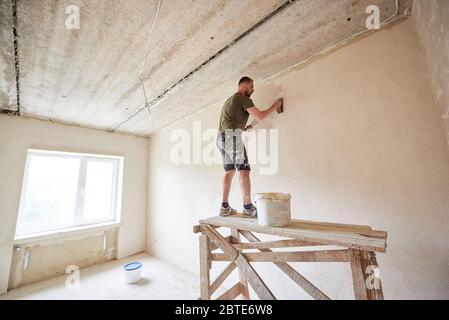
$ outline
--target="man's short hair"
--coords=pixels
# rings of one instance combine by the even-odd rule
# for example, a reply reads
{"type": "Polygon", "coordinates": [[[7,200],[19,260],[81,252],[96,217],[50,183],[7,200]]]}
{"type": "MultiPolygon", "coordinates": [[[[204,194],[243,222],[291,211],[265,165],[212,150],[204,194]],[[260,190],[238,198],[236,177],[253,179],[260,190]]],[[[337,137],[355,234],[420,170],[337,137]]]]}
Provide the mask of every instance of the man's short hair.
{"type": "Polygon", "coordinates": [[[249,84],[254,81],[250,78],[245,76],[246,77],[242,77],[239,81],[239,85],[243,84],[244,83],[249,84]]]}

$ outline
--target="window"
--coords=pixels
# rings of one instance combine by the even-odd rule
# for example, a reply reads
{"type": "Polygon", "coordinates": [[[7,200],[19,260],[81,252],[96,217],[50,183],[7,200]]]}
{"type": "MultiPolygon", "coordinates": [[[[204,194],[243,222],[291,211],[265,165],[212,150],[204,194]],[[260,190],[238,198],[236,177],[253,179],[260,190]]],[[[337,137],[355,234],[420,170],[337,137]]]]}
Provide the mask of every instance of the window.
{"type": "Polygon", "coordinates": [[[16,231],[16,236],[20,236],[102,223],[111,221],[118,221],[119,217],[121,193],[121,179],[123,163],[123,157],[118,157],[35,150],[28,150],[18,221],[16,231]]]}

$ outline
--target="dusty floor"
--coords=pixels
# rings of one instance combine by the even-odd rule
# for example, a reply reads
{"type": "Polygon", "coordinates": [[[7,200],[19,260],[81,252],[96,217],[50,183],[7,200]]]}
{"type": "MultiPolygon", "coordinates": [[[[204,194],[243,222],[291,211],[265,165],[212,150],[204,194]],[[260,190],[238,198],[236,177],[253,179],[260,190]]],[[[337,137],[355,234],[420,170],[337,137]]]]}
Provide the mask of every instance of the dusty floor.
{"type": "Polygon", "coordinates": [[[0,296],[0,300],[11,299],[129,299],[197,299],[199,295],[199,280],[197,276],[189,272],[180,269],[155,257],[145,254],[140,254],[120,260],[111,261],[100,265],[89,267],[80,271],[80,284],[79,289],[69,289],[65,286],[67,275],[11,290],[7,294],[0,296]],[[135,284],[127,285],[124,280],[124,275],[121,267],[131,261],[139,261],[143,263],[142,279],[135,284]]]}

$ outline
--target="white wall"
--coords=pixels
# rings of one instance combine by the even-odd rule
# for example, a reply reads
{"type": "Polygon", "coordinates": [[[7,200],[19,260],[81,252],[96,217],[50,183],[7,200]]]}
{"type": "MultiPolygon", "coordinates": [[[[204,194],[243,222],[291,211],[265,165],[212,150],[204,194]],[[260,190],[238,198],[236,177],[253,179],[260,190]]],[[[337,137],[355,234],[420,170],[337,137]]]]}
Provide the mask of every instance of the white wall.
{"type": "Polygon", "coordinates": [[[423,48],[424,57],[427,67],[427,73],[432,85],[437,104],[445,132],[448,146],[449,148],[449,1],[445,0],[415,0],[413,10],[413,18],[416,30],[423,48]]]}
{"type": "Polygon", "coordinates": [[[6,292],[12,250],[22,184],[27,148],[46,149],[64,151],[120,155],[125,157],[123,183],[122,214],[122,221],[118,237],[118,258],[124,257],[145,250],[145,221],[147,186],[148,141],[147,139],[52,123],[36,120],[1,115],[0,120],[0,210],[0,294],[6,292]]]}
{"type": "MultiPolygon", "coordinates": [[[[255,102],[259,107],[267,107],[277,95],[285,98],[286,113],[269,118],[263,127],[279,129],[279,170],[275,176],[259,176],[257,164],[252,172],[253,193],[275,191],[292,193],[292,213],[294,218],[320,221],[364,224],[389,232],[387,254],[378,254],[385,297],[389,299],[408,298],[449,298],[449,158],[430,83],[425,76],[425,69],[417,38],[410,19],[339,50],[299,70],[294,71],[266,85],[256,83],[255,102]]],[[[147,228],[147,250],[159,257],[198,274],[198,236],[192,233],[192,227],[200,218],[216,215],[221,199],[221,181],[223,172],[221,166],[204,164],[176,165],[170,161],[170,134],[174,129],[183,128],[192,132],[195,121],[201,120],[202,129],[217,128],[221,104],[217,104],[154,135],[150,138],[149,173],[149,198],[147,228]]],[[[295,264],[301,272],[332,298],[353,298],[349,266],[335,264],[295,264]]],[[[280,272],[267,265],[255,265],[264,276],[268,284],[279,298],[309,298],[280,272]]],[[[230,204],[240,209],[241,203],[237,181],[234,181],[230,204]]]]}
{"type": "Polygon", "coordinates": [[[91,232],[84,235],[78,235],[75,237],[65,237],[62,239],[47,239],[46,241],[28,242],[22,245],[14,245],[10,270],[8,290],[59,276],[65,274],[68,266],[76,265],[80,269],[97,264],[100,264],[116,258],[117,250],[116,246],[117,228],[112,230],[91,232]]]}

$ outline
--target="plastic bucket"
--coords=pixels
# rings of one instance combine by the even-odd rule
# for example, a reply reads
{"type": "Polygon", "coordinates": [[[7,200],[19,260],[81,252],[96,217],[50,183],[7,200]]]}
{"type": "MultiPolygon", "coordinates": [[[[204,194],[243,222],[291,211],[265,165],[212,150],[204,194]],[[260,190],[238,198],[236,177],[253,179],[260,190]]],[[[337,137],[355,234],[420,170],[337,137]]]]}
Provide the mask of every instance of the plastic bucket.
{"type": "Polygon", "coordinates": [[[136,282],[141,278],[142,264],[141,262],[131,262],[133,263],[129,263],[124,266],[123,267],[125,276],[125,280],[127,284],[135,283],[136,282]]]}
{"type": "Polygon", "coordinates": [[[257,193],[255,197],[255,201],[257,205],[258,222],[260,225],[277,227],[286,226],[290,224],[291,218],[291,211],[290,202],[291,196],[290,194],[276,193],[257,193]]]}

